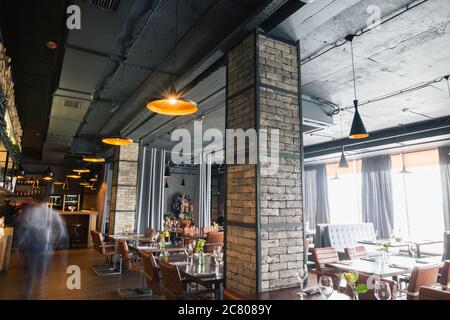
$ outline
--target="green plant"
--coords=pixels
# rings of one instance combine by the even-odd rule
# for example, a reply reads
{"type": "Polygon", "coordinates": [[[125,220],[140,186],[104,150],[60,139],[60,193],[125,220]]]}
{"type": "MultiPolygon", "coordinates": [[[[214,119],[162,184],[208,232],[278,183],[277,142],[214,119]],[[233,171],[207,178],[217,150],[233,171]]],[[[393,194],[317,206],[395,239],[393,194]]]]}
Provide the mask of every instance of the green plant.
{"type": "Polygon", "coordinates": [[[359,294],[365,293],[369,290],[366,284],[360,283],[356,285],[357,282],[359,277],[359,273],[356,271],[351,271],[353,272],[348,272],[341,274],[341,279],[345,280],[350,288],[352,289],[354,299],[357,300],[359,294]]]}

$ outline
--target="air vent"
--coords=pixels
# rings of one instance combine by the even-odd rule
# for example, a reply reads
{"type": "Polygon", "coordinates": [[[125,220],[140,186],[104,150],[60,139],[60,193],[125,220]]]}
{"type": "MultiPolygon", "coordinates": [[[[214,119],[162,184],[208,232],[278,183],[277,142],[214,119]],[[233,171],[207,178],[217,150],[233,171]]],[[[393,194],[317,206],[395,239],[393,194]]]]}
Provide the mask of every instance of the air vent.
{"type": "Polygon", "coordinates": [[[119,7],[120,0],[90,0],[90,3],[103,9],[117,11],[118,5],[119,7]]]}
{"type": "Polygon", "coordinates": [[[71,100],[64,100],[64,107],[78,109],[81,107],[81,101],[71,100]]]}

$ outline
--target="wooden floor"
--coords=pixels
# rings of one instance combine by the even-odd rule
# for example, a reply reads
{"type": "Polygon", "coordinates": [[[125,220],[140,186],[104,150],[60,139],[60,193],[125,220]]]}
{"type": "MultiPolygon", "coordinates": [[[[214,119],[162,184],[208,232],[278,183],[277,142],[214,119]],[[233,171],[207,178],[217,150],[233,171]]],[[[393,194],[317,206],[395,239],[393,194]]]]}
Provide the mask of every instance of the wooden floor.
{"type": "MultiPolygon", "coordinates": [[[[125,273],[121,275],[99,277],[88,267],[91,265],[101,265],[106,261],[97,252],[92,249],[73,249],[57,251],[51,256],[47,274],[44,280],[44,284],[39,295],[37,288],[33,288],[33,292],[32,299],[71,300],[81,299],[92,300],[100,300],[121,299],[117,292],[117,288],[131,288],[142,287],[142,273],[125,273]],[[66,273],[66,268],[71,265],[78,265],[81,270],[81,290],[76,289],[70,290],[66,286],[67,278],[71,275],[66,273]]],[[[25,299],[24,293],[26,286],[26,265],[22,256],[17,253],[13,253],[11,257],[10,269],[6,272],[0,272],[0,300],[25,299]]],[[[163,297],[147,297],[146,299],[159,300],[163,297]]]]}
{"type": "MultiPolygon", "coordinates": [[[[117,292],[117,288],[135,288],[142,287],[142,273],[124,273],[120,275],[108,276],[99,277],[88,267],[92,265],[102,265],[106,261],[93,249],[73,249],[57,251],[51,256],[46,276],[41,291],[34,287],[31,299],[66,300],[108,300],[121,299],[117,292]],[[76,289],[70,290],[66,286],[67,278],[71,275],[66,273],[67,267],[71,265],[76,265],[80,267],[81,271],[81,290],[76,289]]],[[[15,252],[11,255],[11,263],[8,272],[0,272],[0,300],[14,300],[27,298],[25,294],[26,282],[26,264],[22,256],[15,252]]],[[[316,274],[310,271],[309,278],[310,285],[316,284],[316,274]]],[[[156,296],[141,298],[141,299],[152,300],[161,300],[163,297],[156,296]]]]}

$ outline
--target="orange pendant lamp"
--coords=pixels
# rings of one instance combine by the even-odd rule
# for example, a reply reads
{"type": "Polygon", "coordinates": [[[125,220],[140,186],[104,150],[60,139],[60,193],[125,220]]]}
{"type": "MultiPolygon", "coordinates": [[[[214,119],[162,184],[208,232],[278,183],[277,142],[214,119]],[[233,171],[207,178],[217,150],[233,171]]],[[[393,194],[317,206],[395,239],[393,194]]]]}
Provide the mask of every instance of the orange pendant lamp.
{"type": "Polygon", "coordinates": [[[175,86],[175,76],[177,53],[178,27],[178,14],[179,0],[176,0],[176,4],[175,15],[176,13],[175,22],[174,51],[173,63],[172,78],[172,88],[171,92],[161,99],[156,99],[151,101],[147,104],[147,108],[151,111],[159,114],[171,116],[182,116],[192,114],[198,111],[198,105],[193,101],[181,98],[181,94],[177,93],[175,86]]]}
{"type": "Polygon", "coordinates": [[[106,137],[102,139],[102,142],[105,144],[116,146],[124,146],[129,145],[133,143],[133,140],[131,139],[125,138],[118,136],[113,136],[111,137],[106,137]]]}
{"type": "Polygon", "coordinates": [[[105,158],[104,158],[94,155],[90,156],[85,156],[83,157],[83,161],[91,163],[104,163],[106,161],[105,158]]]}

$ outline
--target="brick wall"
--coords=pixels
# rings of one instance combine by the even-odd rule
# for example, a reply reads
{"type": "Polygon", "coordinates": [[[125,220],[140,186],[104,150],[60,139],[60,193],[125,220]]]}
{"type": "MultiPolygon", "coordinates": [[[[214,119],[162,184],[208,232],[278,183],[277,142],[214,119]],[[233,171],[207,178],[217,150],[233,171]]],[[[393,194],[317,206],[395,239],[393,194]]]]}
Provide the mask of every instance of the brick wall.
{"type": "Polygon", "coordinates": [[[280,166],[276,175],[268,175],[261,165],[228,165],[226,175],[227,180],[226,227],[227,240],[226,245],[226,287],[248,294],[256,293],[258,286],[263,291],[293,286],[297,283],[295,273],[303,264],[303,242],[300,151],[301,141],[298,94],[297,47],[262,35],[257,36],[259,57],[255,57],[255,35],[251,35],[228,54],[228,75],[227,128],[256,128],[259,123],[259,129],[278,129],[280,134],[279,153],[280,166]],[[258,244],[260,245],[260,280],[256,269],[258,244]],[[258,123],[255,118],[256,103],[255,94],[259,103],[258,123]],[[256,70],[260,78],[256,88],[254,81],[256,70]],[[256,192],[259,192],[259,205],[257,205],[256,192]],[[257,228],[258,222],[260,231],[258,236],[257,228]]]}
{"type": "Polygon", "coordinates": [[[139,153],[139,144],[133,144],[128,146],[116,147],[114,156],[113,173],[113,179],[111,196],[109,233],[111,234],[123,232],[123,226],[130,223],[134,229],[135,224],[137,187],[138,155],[139,153]]]}

